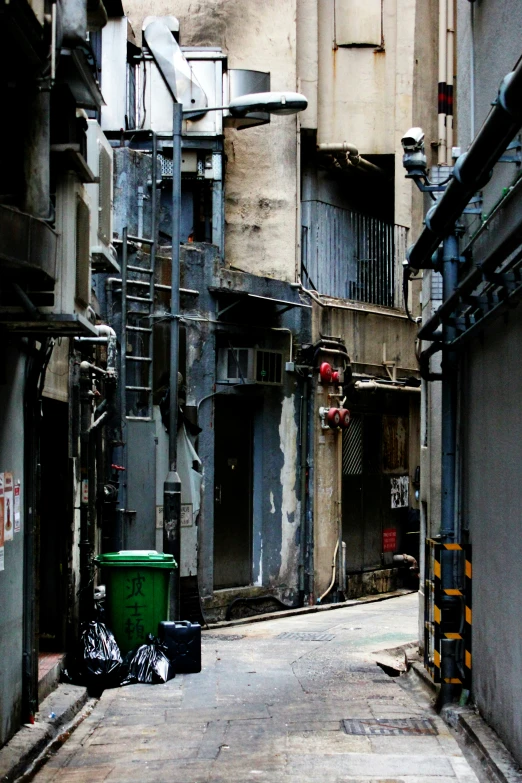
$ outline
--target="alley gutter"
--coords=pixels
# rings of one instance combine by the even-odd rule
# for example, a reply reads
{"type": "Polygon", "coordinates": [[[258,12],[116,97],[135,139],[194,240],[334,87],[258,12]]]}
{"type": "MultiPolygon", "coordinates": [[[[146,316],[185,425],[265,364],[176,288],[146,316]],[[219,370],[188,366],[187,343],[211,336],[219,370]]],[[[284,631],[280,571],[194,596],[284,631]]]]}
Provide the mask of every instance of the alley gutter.
{"type": "MultiPolygon", "coordinates": [[[[522,770],[494,730],[490,728],[477,710],[472,706],[460,706],[456,703],[445,705],[440,712],[440,716],[445,722],[449,726],[457,732],[461,744],[468,746],[475,759],[487,774],[490,783],[522,783],[522,770]]],[[[433,681],[420,661],[412,661],[409,668],[421,682],[422,686],[431,692],[436,697],[440,689],[433,681]]]]}
{"type": "Polygon", "coordinates": [[[25,724],[0,751],[0,781],[14,781],[24,773],[33,762],[46,752],[49,747],[65,729],[69,731],[73,728],[70,724],[86,704],[88,695],[86,687],[64,684],[60,684],[53,692],[42,701],[34,724],[25,724]]]}
{"type": "Polygon", "coordinates": [[[493,783],[522,783],[522,770],[493,729],[489,727],[479,713],[473,707],[461,707],[455,704],[449,704],[442,708],[440,715],[448,725],[456,730],[465,744],[471,747],[475,755],[493,783]]]}
{"type": "Polygon", "coordinates": [[[293,609],[283,610],[227,621],[221,621],[206,624],[209,630],[220,629],[276,619],[280,618],[335,610],[353,606],[382,601],[418,592],[414,590],[401,589],[395,591],[348,600],[343,602],[327,604],[317,604],[309,606],[300,607],[293,609]]]}

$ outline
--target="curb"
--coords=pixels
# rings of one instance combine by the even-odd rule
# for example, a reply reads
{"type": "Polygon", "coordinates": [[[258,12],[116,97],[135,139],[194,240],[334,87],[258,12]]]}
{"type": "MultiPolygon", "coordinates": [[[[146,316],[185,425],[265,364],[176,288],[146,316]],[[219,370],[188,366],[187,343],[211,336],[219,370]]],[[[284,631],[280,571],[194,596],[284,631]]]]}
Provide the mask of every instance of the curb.
{"type": "Polygon", "coordinates": [[[382,601],[418,592],[414,590],[401,589],[392,592],[369,596],[357,599],[353,599],[338,603],[332,604],[321,604],[274,612],[263,614],[227,621],[220,621],[213,623],[206,623],[209,630],[219,629],[266,621],[279,618],[334,610],[369,603],[382,601]]]}
{"type": "Polygon", "coordinates": [[[81,686],[66,684],[60,684],[53,692],[42,701],[34,724],[24,724],[20,729],[4,747],[0,749],[0,781],[13,781],[25,771],[57,736],[65,725],[74,718],[87,702],[88,696],[87,689],[81,686]]]}
{"type": "Polygon", "coordinates": [[[490,728],[479,714],[469,707],[460,707],[456,705],[446,705],[441,711],[440,715],[448,725],[456,730],[468,745],[472,747],[482,766],[488,773],[493,783],[522,783],[522,770],[495,732],[490,728]]]}
{"type": "MultiPolygon", "coordinates": [[[[440,716],[444,722],[456,731],[461,739],[471,750],[492,783],[522,783],[522,770],[493,729],[489,727],[480,714],[471,707],[462,707],[455,704],[448,704],[441,709],[440,716]]],[[[436,696],[440,690],[440,686],[433,682],[421,663],[413,662],[409,668],[420,681],[422,686],[436,696]]]]}

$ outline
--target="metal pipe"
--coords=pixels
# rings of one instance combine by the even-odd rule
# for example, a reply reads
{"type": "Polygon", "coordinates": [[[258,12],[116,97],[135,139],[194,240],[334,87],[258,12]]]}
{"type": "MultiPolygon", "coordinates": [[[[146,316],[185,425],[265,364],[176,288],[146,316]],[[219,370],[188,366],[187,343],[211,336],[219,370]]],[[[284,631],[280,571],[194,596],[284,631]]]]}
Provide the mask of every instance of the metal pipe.
{"type": "MultiPolygon", "coordinates": [[[[441,437],[441,523],[440,538],[442,545],[456,543],[456,453],[457,429],[457,378],[458,360],[455,351],[447,351],[443,354],[441,437]]],[[[458,284],[458,274],[459,254],[457,237],[453,234],[444,240],[443,253],[443,296],[445,300],[451,296],[458,284]]],[[[454,551],[446,549],[443,545],[441,553],[441,613],[446,616],[455,608],[455,597],[447,592],[456,589],[454,561],[454,551]]],[[[453,700],[455,686],[445,681],[456,675],[447,674],[455,661],[455,645],[441,645],[441,670],[444,674],[441,689],[442,702],[447,703],[453,700]]],[[[443,324],[443,340],[446,345],[454,339],[456,332],[455,326],[451,324],[443,324]]]]}
{"type": "Polygon", "coordinates": [[[335,582],[337,566],[337,554],[339,547],[339,539],[337,539],[335,547],[333,556],[332,569],[332,576],[331,581],[327,589],[323,593],[317,600],[317,604],[320,604],[325,597],[329,594],[335,582]]]}
{"type": "Polygon", "coordinates": [[[92,366],[87,362],[80,362],[80,463],[81,491],[80,514],[80,595],[79,606],[80,618],[83,622],[91,617],[93,594],[91,580],[91,563],[93,548],[93,519],[91,515],[91,494],[94,488],[90,484],[90,465],[91,461],[90,448],[90,429],[92,422],[92,385],[91,374],[92,366]]]}
{"type": "Polygon", "coordinates": [[[442,165],[446,163],[446,104],[447,82],[446,72],[447,64],[447,0],[439,0],[439,24],[438,79],[438,164],[442,165]]]}
{"type": "Polygon", "coordinates": [[[304,606],[307,592],[306,577],[306,554],[308,543],[306,533],[307,487],[308,449],[308,410],[309,388],[309,377],[306,375],[303,382],[303,394],[301,400],[301,420],[300,424],[301,428],[300,471],[300,550],[299,573],[299,582],[300,604],[304,606]]]}
{"type": "Polygon", "coordinates": [[[314,362],[318,355],[323,354],[333,355],[337,356],[341,356],[346,362],[350,363],[350,358],[347,352],[339,349],[335,349],[324,347],[318,347],[314,353],[314,362]]]}
{"type": "Polygon", "coordinates": [[[180,547],[181,484],[177,469],[178,382],[179,352],[180,282],[181,198],[181,156],[183,109],[182,104],[174,102],[173,107],[173,166],[172,189],[172,239],[171,298],[170,349],[170,398],[169,421],[169,471],[164,484],[164,533],[163,538],[164,552],[172,554],[178,566],[171,579],[170,598],[170,617],[178,620],[180,609],[180,580],[179,575],[180,547]]]}
{"type": "MultiPolygon", "coordinates": [[[[157,195],[158,191],[157,176],[157,135],[155,131],[151,131],[152,137],[152,162],[151,173],[152,177],[151,198],[151,235],[153,242],[150,247],[150,267],[149,296],[152,301],[152,305],[154,309],[155,281],[156,251],[158,237],[157,214],[157,195]]],[[[149,362],[148,384],[151,389],[153,386],[153,361],[149,362]]],[[[149,416],[152,417],[153,413],[152,409],[153,405],[152,393],[149,396],[149,416]]],[[[152,349],[152,333],[149,333],[149,348],[152,349]]],[[[150,355],[153,356],[153,351],[150,349],[150,355]]]]}
{"type": "Polygon", "coordinates": [[[358,149],[355,145],[345,142],[340,143],[323,143],[317,145],[317,152],[334,156],[344,153],[344,161],[347,167],[355,167],[380,176],[388,176],[386,172],[381,168],[361,157],[359,153],[358,149]]]}
{"type": "Polygon", "coordinates": [[[421,387],[403,386],[383,383],[373,380],[369,380],[367,381],[355,381],[355,389],[358,391],[367,391],[369,390],[374,391],[378,390],[403,392],[410,393],[421,393],[421,387]]]}
{"type": "Polygon", "coordinates": [[[506,76],[501,85],[498,96],[493,108],[467,152],[459,157],[454,167],[453,176],[439,201],[426,215],[426,226],[415,244],[407,253],[408,265],[413,269],[431,268],[433,264],[431,257],[443,239],[453,230],[453,226],[475,192],[486,184],[490,177],[492,169],[522,125],[522,59],[514,71],[506,76]]]}
{"type": "Polygon", "coordinates": [[[455,0],[447,0],[447,26],[446,37],[447,41],[446,62],[446,80],[447,84],[446,91],[446,162],[449,167],[453,162],[452,154],[453,142],[453,107],[454,85],[454,50],[455,28],[455,0]]]}
{"type": "Polygon", "coordinates": [[[11,285],[15,293],[19,299],[23,307],[28,313],[30,316],[36,320],[41,320],[41,314],[24,291],[17,282],[11,282],[11,285]]]}
{"type": "Polygon", "coordinates": [[[338,601],[340,598],[339,593],[343,588],[343,584],[345,580],[345,574],[343,574],[343,552],[342,529],[342,465],[343,443],[343,430],[337,431],[337,513],[338,535],[337,565],[338,571],[337,587],[338,595],[338,601]]]}
{"type": "Polygon", "coordinates": [[[402,562],[410,564],[410,570],[418,570],[418,564],[416,559],[412,555],[404,554],[393,554],[393,562],[402,562]]]}
{"type": "Polygon", "coordinates": [[[120,349],[120,421],[122,448],[121,452],[122,458],[122,465],[125,469],[122,473],[122,479],[120,483],[120,511],[121,515],[122,547],[126,537],[125,522],[125,516],[127,509],[127,479],[128,453],[126,439],[127,387],[127,369],[126,365],[127,345],[127,292],[128,230],[126,225],[122,232],[122,252],[121,273],[122,277],[121,316],[120,349]]]}
{"type": "Polygon", "coordinates": [[[475,42],[474,3],[474,2],[470,2],[470,141],[474,139],[475,133],[475,58],[474,54],[475,42]]]}

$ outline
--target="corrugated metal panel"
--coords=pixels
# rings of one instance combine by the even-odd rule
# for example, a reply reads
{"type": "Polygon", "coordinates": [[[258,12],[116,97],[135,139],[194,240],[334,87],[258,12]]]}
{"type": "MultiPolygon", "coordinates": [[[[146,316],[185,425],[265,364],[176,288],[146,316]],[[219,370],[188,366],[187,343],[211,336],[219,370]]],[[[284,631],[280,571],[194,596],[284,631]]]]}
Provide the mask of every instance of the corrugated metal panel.
{"type": "Polygon", "coordinates": [[[406,249],[406,228],[384,222],[375,218],[318,201],[308,201],[303,204],[302,253],[302,277],[304,285],[325,295],[391,307],[401,307],[401,271],[406,249]]]}

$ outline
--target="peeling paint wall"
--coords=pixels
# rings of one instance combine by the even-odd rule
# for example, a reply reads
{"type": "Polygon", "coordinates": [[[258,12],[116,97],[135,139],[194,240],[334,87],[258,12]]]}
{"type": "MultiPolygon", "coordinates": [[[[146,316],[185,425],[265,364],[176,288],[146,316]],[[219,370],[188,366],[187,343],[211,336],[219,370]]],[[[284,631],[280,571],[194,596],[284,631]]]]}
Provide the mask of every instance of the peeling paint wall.
{"type": "MultiPolygon", "coordinates": [[[[225,256],[227,265],[250,273],[291,281],[295,279],[296,258],[297,150],[297,121],[295,116],[273,117],[269,125],[240,131],[227,130],[225,136],[226,169],[225,192],[225,256]]],[[[142,0],[125,0],[124,7],[136,32],[140,34],[143,18],[150,14],[160,15],[175,14],[180,21],[181,44],[192,46],[220,46],[228,57],[229,67],[271,72],[271,90],[296,90],[296,0],[207,0],[203,2],[180,0],[174,4],[165,0],[146,2],[142,0]]]]}
{"type": "Polygon", "coordinates": [[[281,506],[281,564],[279,574],[280,581],[294,581],[298,562],[298,548],[296,544],[296,533],[299,521],[299,505],[296,492],[297,454],[298,431],[295,416],[295,399],[291,397],[285,397],[282,403],[281,420],[279,425],[280,449],[283,455],[283,463],[280,474],[282,495],[281,506]]]}

